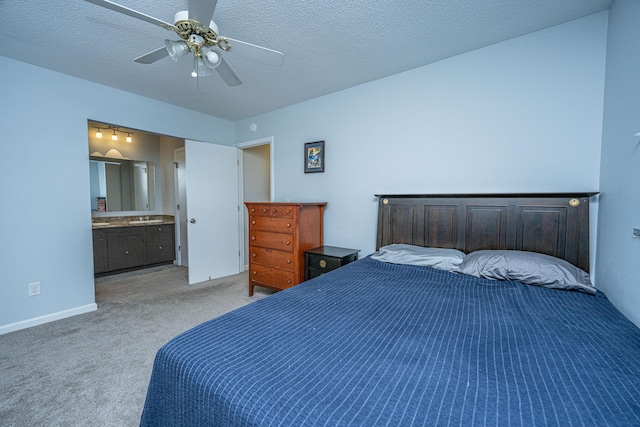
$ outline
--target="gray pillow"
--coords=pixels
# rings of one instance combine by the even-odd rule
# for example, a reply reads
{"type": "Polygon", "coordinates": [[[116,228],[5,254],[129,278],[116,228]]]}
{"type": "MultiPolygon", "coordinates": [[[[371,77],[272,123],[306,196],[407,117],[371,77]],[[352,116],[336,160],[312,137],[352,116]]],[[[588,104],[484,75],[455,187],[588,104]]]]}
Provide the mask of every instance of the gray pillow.
{"type": "Polygon", "coordinates": [[[424,266],[435,268],[448,271],[461,264],[465,256],[464,252],[454,249],[424,247],[406,244],[393,244],[381,247],[378,251],[371,255],[371,258],[379,261],[398,264],[404,264],[424,266]]]}
{"type": "Polygon", "coordinates": [[[468,254],[462,263],[453,271],[474,276],[492,279],[517,281],[523,283],[557,289],[581,291],[595,296],[596,290],[591,283],[589,274],[568,262],[552,256],[533,252],[509,250],[480,250],[468,254]]]}

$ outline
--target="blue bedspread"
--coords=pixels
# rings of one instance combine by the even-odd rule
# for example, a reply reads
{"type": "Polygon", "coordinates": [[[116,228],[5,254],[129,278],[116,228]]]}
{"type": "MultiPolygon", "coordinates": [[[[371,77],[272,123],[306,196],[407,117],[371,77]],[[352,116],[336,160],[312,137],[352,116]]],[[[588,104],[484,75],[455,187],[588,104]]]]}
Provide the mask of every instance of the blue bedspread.
{"type": "Polygon", "coordinates": [[[640,330],[623,317],[600,292],[597,296],[520,284],[482,279],[427,268],[382,263],[367,257],[300,285],[258,301],[203,324],[176,337],[158,351],[140,424],[144,426],[454,426],[640,425],[640,330]]]}

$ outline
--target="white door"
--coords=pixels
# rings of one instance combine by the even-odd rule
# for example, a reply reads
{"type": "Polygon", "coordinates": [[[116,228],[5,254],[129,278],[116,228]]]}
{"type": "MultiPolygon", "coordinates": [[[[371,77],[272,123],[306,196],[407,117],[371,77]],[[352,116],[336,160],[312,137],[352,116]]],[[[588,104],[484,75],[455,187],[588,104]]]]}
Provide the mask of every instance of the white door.
{"type": "Polygon", "coordinates": [[[134,201],[133,200],[134,210],[141,211],[150,210],[148,188],[149,188],[148,179],[147,162],[137,161],[133,163],[134,201]]]}
{"type": "Polygon", "coordinates": [[[232,147],[186,140],[186,179],[187,209],[189,221],[188,228],[188,269],[189,283],[191,284],[239,273],[240,259],[239,249],[238,194],[238,170],[237,149],[232,147]]]}

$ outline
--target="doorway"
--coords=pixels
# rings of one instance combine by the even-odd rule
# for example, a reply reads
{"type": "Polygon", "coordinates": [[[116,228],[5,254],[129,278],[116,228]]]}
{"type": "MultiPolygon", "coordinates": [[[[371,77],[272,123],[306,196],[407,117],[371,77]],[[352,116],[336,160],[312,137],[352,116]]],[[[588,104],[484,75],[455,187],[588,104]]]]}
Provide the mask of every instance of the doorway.
{"type": "MultiPolygon", "coordinates": [[[[103,160],[117,153],[116,159],[120,162],[123,157],[140,160],[140,167],[131,171],[131,179],[147,183],[148,190],[133,193],[140,203],[123,206],[119,212],[99,211],[97,202],[91,213],[92,218],[104,218],[117,217],[116,222],[125,224],[133,219],[142,221],[141,215],[150,221],[163,221],[169,216],[176,216],[176,265],[188,266],[189,281],[194,283],[237,273],[243,270],[244,264],[238,238],[241,226],[239,222],[239,170],[238,147],[181,139],[138,130],[132,131],[133,141],[123,144],[114,139],[101,138],[101,132],[94,132],[94,128],[107,126],[88,121],[90,179],[93,175],[92,158],[98,156],[103,160]],[[189,164],[188,179],[186,165],[189,164]],[[151,179],[152,170],[156,172],[151,179]]],[[[90,194],[92,205],[94,196],[90,194]]],[[[142,258],[146,257],[143,249],[142,258]]]]}
{"type": "Polygon", "coordinates": [[[245,269],[246,271],[248,264],[248,253],[245,236],[248,236],[248,215],[243,202],[248,201],[256,202],[263,201],[273,201],[274,188],[273,171],[273,137],[268,137],[237,144],[236,146],[240,151],[239,173],[240,183],[239,188],[240,192],[239,199],[241,203],[240,210],[241,229],[242,233],[241,240],[241,248],[243,253],[245,269]]]}

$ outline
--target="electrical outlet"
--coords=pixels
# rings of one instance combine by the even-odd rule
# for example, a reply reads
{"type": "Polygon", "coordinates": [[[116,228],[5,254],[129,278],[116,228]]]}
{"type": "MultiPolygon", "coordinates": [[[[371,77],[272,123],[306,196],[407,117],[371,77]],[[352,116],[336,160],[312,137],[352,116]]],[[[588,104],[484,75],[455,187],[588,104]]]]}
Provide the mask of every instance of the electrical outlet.
{"type": "Polygon", "coordinates": [[[638,238],[640,238],[640,228],[634,228],[633,231],[633,237],[638,238]]]}
{"type": "Polygon", "coordinates": [[[40,294],[40,282],[33,282],[35,283],[30,283],[28,286],[28,292],[29,296],[35,296],[40,294]]]}

